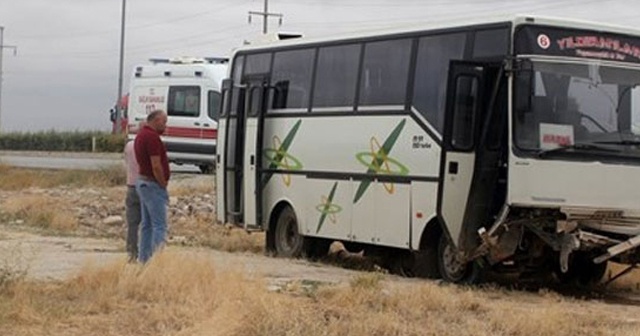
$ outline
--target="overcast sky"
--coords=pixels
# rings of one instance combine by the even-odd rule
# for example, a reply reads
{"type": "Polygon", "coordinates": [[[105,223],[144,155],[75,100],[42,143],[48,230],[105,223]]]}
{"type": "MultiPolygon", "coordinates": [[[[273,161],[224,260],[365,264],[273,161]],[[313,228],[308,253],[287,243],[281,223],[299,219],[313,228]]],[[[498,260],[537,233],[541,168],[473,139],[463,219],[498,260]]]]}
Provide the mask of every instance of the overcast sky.
{"type": "MultiPolygon", "coordinates": [[[[4,27],[4,45],[17,45],[18,51],[14,57],[11,49],[4,48],[1,123],[1,131],[80,130],[110,130],[108,111],[115,103],[117,95],[120,28],[122,0],[0,0],[0,26],[4,27]]],[[[283,24],[279,28],[277,19],[271,19],[269,25],[271,31],[301,32],[307,36],[325,35],[424,22],[483,17],[499,14],[536,14],[548,16],[575,18],[640,28],[640,3],[635,0],[341,0],[269,0],[269,11],[284,14],[283,24]]],[[[195,56],[227,56],[236,47],[260,34],[262,29],[262,18],[255,17],[248,23],[248,11],[262,11],[264,0],[128,0],[126,12],[126,36],[124,78],[126,92],[132,67],[154,57],[195,56]]]]}

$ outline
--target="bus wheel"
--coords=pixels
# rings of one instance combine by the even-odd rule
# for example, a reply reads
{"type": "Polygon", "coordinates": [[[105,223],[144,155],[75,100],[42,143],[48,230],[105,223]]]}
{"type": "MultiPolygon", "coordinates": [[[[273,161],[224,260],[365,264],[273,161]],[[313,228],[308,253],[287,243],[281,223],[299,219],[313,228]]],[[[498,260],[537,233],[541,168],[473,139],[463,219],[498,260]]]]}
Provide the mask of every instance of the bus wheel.
{"type": "Polygon", "coordinates": [[[203,164],[198,166],[202,174],[213,174],[215,169],[213,164],[212,165],[203,164]]]}
{"type": "Polygon", "coordinates": [[[276,223],[275,232],[275,241],[276,255],[281,257],[296,258],[302,256],[304,249],[304,237],[299,234],[297,220],[294,212],[290,206],[286,206],[280,213],[276,223]]]}
{"type": "Polygon", "coordinates": [[[460,255],[457,250],[449,240],[447,236],[445,234],[441,235],[438,250],[438,268],[442,279],[448,282],[460,284],[475,284],[481,282],[483,270],[479,263],[474,261],[472,262],[465,261],[460,259],[460,255]]]}

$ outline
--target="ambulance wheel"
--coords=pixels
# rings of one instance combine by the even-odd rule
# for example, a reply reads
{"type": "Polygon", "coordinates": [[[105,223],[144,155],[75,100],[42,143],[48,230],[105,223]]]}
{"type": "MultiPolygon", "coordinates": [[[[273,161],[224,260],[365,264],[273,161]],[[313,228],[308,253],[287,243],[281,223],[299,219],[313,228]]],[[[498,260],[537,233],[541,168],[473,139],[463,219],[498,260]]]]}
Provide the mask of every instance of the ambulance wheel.
{"type": "Polygon", "coordinates": [[[303,236],[299,234],[297,219],[293,210],[290,206],[286,206],[281,211],[276,222],[275,231],[275,244],[276,256],[291,258],[297,258],[303,256],[305,245],[305,240],[303,236]]]}
{"type": "Polygon", "coordinates": [[[438,268],[442,279],[448,282],[459,284],[476,284],[481,282],[483,277],[484,272],[481,265],[478,261],[471,261],[461,260],[460,255],[455,246],[450,241],[446,234],[441,234],[438,250],[438,268]]]}
{"type": "Polygon", "coordinates": [[[215,165],[210,165],[204,164],[198,166],[202,174],[213,174],[215,169],[214,166],[215,165]]]}

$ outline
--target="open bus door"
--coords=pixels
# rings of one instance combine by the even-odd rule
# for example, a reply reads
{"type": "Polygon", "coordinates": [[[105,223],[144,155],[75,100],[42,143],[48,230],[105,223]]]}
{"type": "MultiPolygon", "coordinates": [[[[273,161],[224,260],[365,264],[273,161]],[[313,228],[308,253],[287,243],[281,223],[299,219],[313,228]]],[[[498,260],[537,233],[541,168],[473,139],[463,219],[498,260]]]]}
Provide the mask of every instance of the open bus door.
{"type": "Polygon", "coordinates": [[[245,229],[258,229],[262,223],[261,215],[262,195],[260,183],[261,161],[262,135],[264,115],[266,105],[268,78],[263,75],[253,75],[245,78],[243,81],[246,86],[245,123],[244,163],[243,173],[244,179],[243,183],[244,225],[245,229]]]}
{"type": "Polygon", "coordinates": [[[223,114],[218,121],[218,132],[216,166],[216,176],[218,216],[218,221],[224,223],[239,224],[242,220],[241,186],[242,180],[242,156],[244,133],[244,103],[245,89],[237,82],[228,79],[223,82],[222,93],[223,114]]]}
{"type": "Polygon", "coordinates": [[[236,224],[243,224],[246,229],[252,229],[261,224],[261,195],[258,176],[260,172],[260,153],[262,134],[262,122],[264,115],[267,79],[264,75],[243,77],[242,83],[237,83],[227,80],[223,85],[223,106],[224,116],[219,119],[219,125],[220,135],[218,139],[217,174],[217,184],[219,189],[218,206],[219,211],[225,214],[218,214],[218,221],[236,224]]]}
{"type": "Polygon", "coordinates": [[[217,217],[217,221],[223,224],[229,221],[227,214],[227,196],[227,178],[234,176],[227,169],[227,162],[228,158],[226,149],[228,145],[228,138],[230,114],[230,97],[233,85],[232,79],[226,79],[222,82],[221,93],[221,99],[220,116],[218,119],[218,135],[216,153],[216,191],[217,195],[216,199],[217,217]]]}
{"type": "Polygon", "coordinates": [[[442,182],[440,186],[439,215],[450,238],[449,242],[455,250],[468,256],[479,243],[477,231],[480,227],[491,223],[500,206],[504,201],[506,190],[506,173],[502,164],[506,153],[506,126],[507,106],[506,81],[502,67],[496,64],[471,62],[453,61],[450,66],[441,169],[442,182]]]}

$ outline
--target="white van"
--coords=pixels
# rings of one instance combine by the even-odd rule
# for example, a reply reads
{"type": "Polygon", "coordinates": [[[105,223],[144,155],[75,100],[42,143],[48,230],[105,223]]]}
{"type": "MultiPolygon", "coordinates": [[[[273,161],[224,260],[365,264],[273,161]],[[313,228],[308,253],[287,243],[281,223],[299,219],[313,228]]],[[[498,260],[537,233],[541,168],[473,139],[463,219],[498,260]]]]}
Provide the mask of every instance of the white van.
{"type": "Polygon", "coordinates": [[[220,105],[221,82],[226,76],[228,60],[224,58],[180,58],[178,59],[150,59],[151,63],[135,67],[130,83],[130,89],[128,125],[129,137],[133,137],[138,130],[139,123],[144,120],[151,111],[158,109],[166,111],[168,115],[167,128],[162,138],[167,148],[170,162],[178,164],[196,164],[203,173],[211,173],[214,169],[217,139],[217,123],[220,105]]]}

